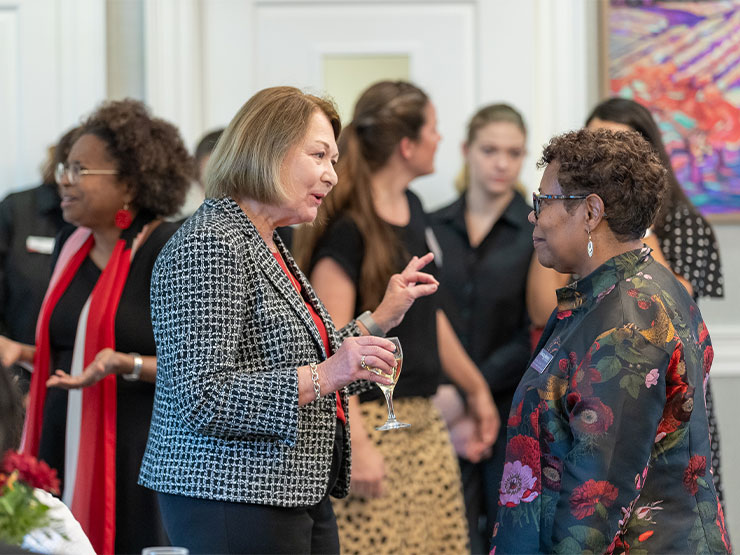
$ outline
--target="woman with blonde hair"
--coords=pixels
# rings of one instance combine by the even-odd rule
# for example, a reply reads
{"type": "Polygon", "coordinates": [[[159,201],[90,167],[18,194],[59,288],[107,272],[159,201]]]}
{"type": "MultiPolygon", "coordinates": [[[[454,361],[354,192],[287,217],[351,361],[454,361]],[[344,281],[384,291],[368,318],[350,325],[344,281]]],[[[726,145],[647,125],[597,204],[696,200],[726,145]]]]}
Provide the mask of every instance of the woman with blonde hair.
{"type": "MultiPolygon", "coordinates": [[[[334,503],[343,552],[420,553],[461,553],[468,548],[458,467],[445,425],[431,401],[444,370],[465,392],[476,425],[475,434],[486,445],[492,444],[498,424],[488,388],[478,370],[466,354],[434,296],[416,302],[402,323],[387,333],[398,336],[404,351],[403,370],[393,393],[396,415],[412,426],[406,430],[377,431],[386,418],[386,404],[377,388],[350,400],[350,414],[357,424],[353,438],[355,459],[350,496],[334,503]]],[[[318,223],[297,232],[296,254],[336,323],[342,325],[376,306],[388,275],[428,252],[425,236],[427,221],[419,199],[407,189],[412,179],[434,172],[434,156],[439,139],[434,106],[424,92],[410,83],[385,81],[370,86],[358,99],[352,120],[340,137],[340,158],[337,169],[339,183],[335,196],[322,206],[318,223]]]]}
{"type": "MultiPolygon", "coordinates": [[[[195,553],[334,553],[339,551],[336,522],[328,495],[345,496],[349,488],[350,450],[347,385],[357,391],[370,387],[369,381],[390,384],[386,376],[395,363],[391,341],[368,335],[366,324],[353,319],[338,331],[305,276],[301,273],[276,231],[279,226],[312,222],[338,180],[333,167],[338,155],[336,140],[342,126],[332,103],[292,87],[275,87],[262,90],[249,99],[228,125],[209,160],[206,174],[207,200],[167,243],[156,263],[152,279],[152,316],[158,356],[157,389],[148,445],[141,468],[140,484],[157,491],[169,539],[195,553]]],[[[386,280],[385,294],[370,318],[385,332],[398,324],[413,301],[437,290],[436,279],[420,271],[432,256],[414,260],[386,280]]]]}

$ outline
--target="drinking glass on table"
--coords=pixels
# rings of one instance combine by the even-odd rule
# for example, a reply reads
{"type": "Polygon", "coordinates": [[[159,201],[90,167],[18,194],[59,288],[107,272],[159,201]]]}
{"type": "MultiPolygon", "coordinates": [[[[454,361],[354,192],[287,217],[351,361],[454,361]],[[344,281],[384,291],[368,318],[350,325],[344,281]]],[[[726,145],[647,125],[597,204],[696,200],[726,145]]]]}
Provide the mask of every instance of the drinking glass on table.
{"type": "Polygon", "coordinates": [[[388,376],[392,381],[391,385],[380,384],[376,384],[383,392],[386,401],[388,412],[388,417],[384,425],[375,428],[380,431],[403,428],[409,427],[411,425],[397,420],[394,412],[393,403],[393,392],[402,368],[403,358],[403,354],[400,342],[397,337],[387,337],[389,341],[393,342],[396,348],[394,352],[395,364],[392,370],[392,376],[388,376]]]}

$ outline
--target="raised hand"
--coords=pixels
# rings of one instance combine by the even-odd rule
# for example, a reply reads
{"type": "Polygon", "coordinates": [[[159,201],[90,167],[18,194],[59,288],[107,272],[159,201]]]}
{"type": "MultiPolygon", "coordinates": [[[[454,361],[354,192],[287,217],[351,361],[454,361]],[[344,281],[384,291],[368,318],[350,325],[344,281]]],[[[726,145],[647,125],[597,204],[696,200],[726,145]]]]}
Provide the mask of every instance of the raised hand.
{"type": "Polygon", "coordinates": [[[433,260],[434,255],[430,252],[420,258],[415,256],[410,260],[406,267],[401,273],[391,276],[383,298],[372,316],[376,323],[386,332],[400,324],[403,318],[416,299],[432,294],[437,291],[439,284],[433,275],[420,271],[433,260]]]}

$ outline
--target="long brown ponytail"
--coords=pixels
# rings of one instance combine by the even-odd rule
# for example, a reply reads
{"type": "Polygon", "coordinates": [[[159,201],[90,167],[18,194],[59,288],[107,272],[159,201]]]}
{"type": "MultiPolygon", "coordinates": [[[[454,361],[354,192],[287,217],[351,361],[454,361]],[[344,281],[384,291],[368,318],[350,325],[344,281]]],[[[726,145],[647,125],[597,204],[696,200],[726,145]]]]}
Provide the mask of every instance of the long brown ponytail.
{"type": "Polygon", "coordinates": [[[361,269],[358,298],[363,299],[359,310],[374,309],[382,298],[389,278],[395,272],[402,249],[391,226],[380,218],[374,208],[371,185],[372,175],[386,164],[403,137],[418,139],[420,131],[425,122],[424,109],[429,101],[428,96],[418,87],[403,81],[382,81],[371,86],[361,95],[355,107],[352,122],[343,129],[338,143],[340,155],[336,168],[339,183],[323,202],[315,222],[301,227],[296,234],[294,248],[296,259],[305,272],[310,273],[311,259],[318,242],[331,221],[342,213],[351,217],[363,237],[365,251],[361,269]]]}

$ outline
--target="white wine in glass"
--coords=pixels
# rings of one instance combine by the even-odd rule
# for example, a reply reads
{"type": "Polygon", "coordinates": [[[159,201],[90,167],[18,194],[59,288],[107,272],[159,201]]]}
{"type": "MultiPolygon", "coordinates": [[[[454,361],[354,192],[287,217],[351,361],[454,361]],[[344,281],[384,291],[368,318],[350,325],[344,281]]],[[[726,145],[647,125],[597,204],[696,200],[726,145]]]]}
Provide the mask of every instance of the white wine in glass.
{"type": "Polygon", "coordinates": [[[375,429],[380,431],[410,427],[410,424],[402,422],[397,420],[394,412],[393,403],[393,392],[398,379],[400,375],[403,363],[403,354],[400,342],[397,337],[386,338],[395,344],[396,349],[394,353],[395,363],[392,376],[389,376],[393,382],[389,385],[381,384],[376,384],[382,391],[385,397],[388,411],[388,416],[386,422],[381,426],[375,429]]]}

